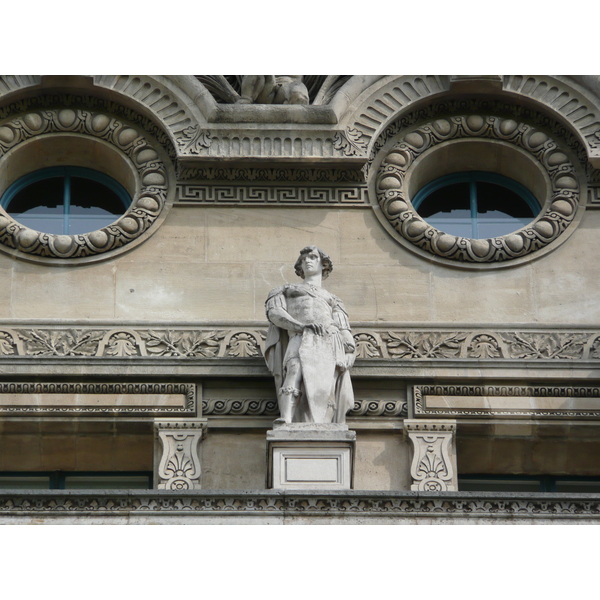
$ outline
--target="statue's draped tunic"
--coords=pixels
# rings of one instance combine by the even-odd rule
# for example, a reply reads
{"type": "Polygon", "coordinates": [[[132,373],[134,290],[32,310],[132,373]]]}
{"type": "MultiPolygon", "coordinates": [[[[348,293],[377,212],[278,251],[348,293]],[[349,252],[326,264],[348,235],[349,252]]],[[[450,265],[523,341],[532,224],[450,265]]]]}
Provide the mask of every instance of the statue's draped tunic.
{"type": "Polygon", "coordinates": [[[354,353],[346,353],[342,334],[343,330],[350,330],[348,316],[341,300],[322,288],[314,286],[288,284],[271,290],[266,302],[266,311],[268,316],[270,310],[277,308],[288,312],[287,297],[291,294],[309,295],[313,302],[320,303],[319,311],[328,315],[325,335],[318,335],[307,329],[300,333],[292,333],[270,322],[265,348],[265,359],[268,367],[274,377],[279,400],[286,372],[286,363],[293,358],[299,358],[302,370],[302,386],[300,400],[293,420],[303,422],[345,422],[345,414],[353,408],[354,398],[352,386],[348,370],[354,363],[354,353]]]}

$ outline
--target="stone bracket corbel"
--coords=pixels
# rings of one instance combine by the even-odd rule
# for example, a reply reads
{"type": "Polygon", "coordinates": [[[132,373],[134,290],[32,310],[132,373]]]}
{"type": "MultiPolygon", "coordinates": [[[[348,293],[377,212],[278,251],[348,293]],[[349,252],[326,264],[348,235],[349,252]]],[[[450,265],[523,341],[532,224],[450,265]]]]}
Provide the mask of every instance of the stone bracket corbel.
{"type": "Polygon", "coordinates": [[[413,446],[413,456],[411,465],[412,491],[441,492],[458,490],[457,479],[456,452],[456,420],[430,420],[404,419],[404,434],[409,438],[413,446]]]}
{"type": "Polygon", "coordinates": [[[155,485],[156,489],[177,490],[201,489],[201,468],[199,452],[199,444],[206,435],[207,425],[207,419],[185,420],[166,419],[154,422],[155,438],[155,456],[154,460],[155,468],[155,485]]]}

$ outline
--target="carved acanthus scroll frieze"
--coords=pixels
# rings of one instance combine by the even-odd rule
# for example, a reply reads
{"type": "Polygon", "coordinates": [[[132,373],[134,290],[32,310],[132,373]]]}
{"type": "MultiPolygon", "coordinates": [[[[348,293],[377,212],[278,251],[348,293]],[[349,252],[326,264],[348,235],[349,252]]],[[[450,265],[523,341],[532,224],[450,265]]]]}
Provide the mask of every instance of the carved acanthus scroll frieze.
{"type": "MultiPolygon", "coordinates": [[[[8,327],[0,325],[0,360],[20,356],[51,358],[102,357],[135,359],[140,358],[211,359],[261,359],[267,330],[255,327],[189,328],[170,328],[158,326],[150,329],[132,328],[87,327],[83,325],[68,327],[8,327]]],[[[485,362],[516,361],[536,362],[541,361],[600,361],[600,329],[561,330],[533,330],[482,329],[416,328],[399,327],[383,329],[375,327],[357,327],[354,331],[357,359],[368,361],[385,360],[408,361],[452,360],[485,362]]]]}
{"type": "Polygon", "coordinates": [[[206,434],[206,420],[184,421],[173,421],[155,421],[155,430],[157,441],[160,441],[160,448],[156,448],[156,455],[160,456],[157,469],[157,488],[176,491],[200,489],[201,485],[201,466],[198,446],[206,434]]]}
{"type": "Polygon", "coordinates": [[[334,139],[334,148],[342,152],[346,156],[365,156],[367,149],[367,141],[363,137],[363,132],[355,128],[348,128],[348,129],[336,132],[334,139]]]}
{"type": "Polygon", "coordinates": [[[375,192],[382,215],[400,236],[400,240],[438,257],[468,264],[495,263],[516,259],[547,247],[565,233],[575,222],[576,213],[586,207],[580,205],[580,186],[574,165],[556,142],[545,133],[528,124],[506,117],[476,114],[464,115],[439,118],[408,131],[402,129],[397,142],[387,149],[375,176],[375,192]],[[471,239],[445,233],[430,225],[413,207],[406,184],[409,173],[419,158],[440,144],[459,139],[487,141],[496,140],[512,145],[527,153],[545,173],[551,184],[550,194],[536,218],[528,225],[510,234],[487,239],[471,239]]]}
{"type": "Polygon", "coordinates": [[[112,224],[90,233],[74,235],[57,235],[40,232],[22,225],[3,211],[0,212],[0,247],[11,253],[20,253],[41,258],[60,259],[86,258],[106,253],[130,244],[147,232],[154,231],[153,227],[166,207],[168,190],[167,166],[156,151],[156,143],[149,139],[144,131],[109,114],[86,108],[69,107],[60,109],[45,108],[6,118],[0,122],[0,161],[6,154],[32,139],[52,134],[74,134],[104,141],[129,158],[138,179],[138,190],[128,210],[112,224]]]}
{"type": "Polygon", "coordinates": [[[450,420],[425,421],[404,419],[405,432],[413,446],[413,457],[410,470],[412,481],[411,490],[416,491],[434,492],[457,491],[457,476],[455,443],[456,421],[450,420]]]}
{"type": "Polygon", "coordinates": [[[210,147],[213,141],[210,132],[202,129],[197,124],[186,128],[176,135],[176,140],[179,148],[182,154],[195,155],[199,155],[202,151],[202,149],[210,147]]]}

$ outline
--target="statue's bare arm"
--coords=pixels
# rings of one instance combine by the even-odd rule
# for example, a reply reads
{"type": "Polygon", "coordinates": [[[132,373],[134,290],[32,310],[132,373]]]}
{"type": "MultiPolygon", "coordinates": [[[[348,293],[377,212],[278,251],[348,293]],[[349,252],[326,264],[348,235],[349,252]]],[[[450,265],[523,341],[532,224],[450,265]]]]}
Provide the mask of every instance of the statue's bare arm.
{"type": "Polygon", "coordinates": [[[294,318],[284,309],[280,307],[272,307],[267,312],[267,318],[276,326],[295,333],[302,333],[305,328],[310,330],[318,335],[322,335],[325,333],[325,329],[323,325],[318,323],[310,323],[304,324],[294,318]]]}

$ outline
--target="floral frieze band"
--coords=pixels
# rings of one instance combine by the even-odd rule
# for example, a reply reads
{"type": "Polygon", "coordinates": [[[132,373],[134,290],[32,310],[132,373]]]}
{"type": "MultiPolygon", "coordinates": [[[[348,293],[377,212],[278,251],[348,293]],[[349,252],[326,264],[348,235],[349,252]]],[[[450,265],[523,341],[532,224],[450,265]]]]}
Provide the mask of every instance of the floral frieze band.
{"type": "MultiPolygon", "coordinates": [[[[91,327],[87,326],[59,327],[44,326],[16,327],[0,325],[0,359],[17,356],[58,358],[81,357],[135,358],[147,357],[178,359],[262,359],[267,327],[209,327],[188,328],[91,327]]],[[[420,361],[445,359],[477,361],[549,361],[600,360],[600,329],[556,330],[512,329],[422,328],[388,327],[353,327],[358,360],[387,360],[420,361]]]]}

